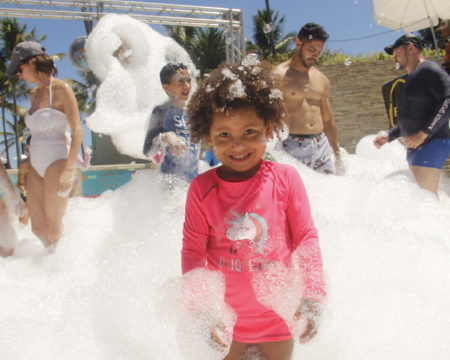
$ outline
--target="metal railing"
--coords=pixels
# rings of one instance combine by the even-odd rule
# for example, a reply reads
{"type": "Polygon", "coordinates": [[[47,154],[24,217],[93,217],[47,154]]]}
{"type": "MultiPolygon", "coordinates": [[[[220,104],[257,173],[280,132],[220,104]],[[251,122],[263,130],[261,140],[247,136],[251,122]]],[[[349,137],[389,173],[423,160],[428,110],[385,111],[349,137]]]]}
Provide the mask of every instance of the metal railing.
{"type": "Polygon", "coordinates": [[[238,62],[245,54],[245,47],[243,13],[240,9],[157,3],[139,1],[126,1],[116,0],[106,1],[84,0],[0,0],[0,16],[22,18],[66,20],[97,21],[104,15],[111,13],[128,15],[149,24],[180,26],[205,27],[222,28],[226,37],[226,62],[238,62]]]}

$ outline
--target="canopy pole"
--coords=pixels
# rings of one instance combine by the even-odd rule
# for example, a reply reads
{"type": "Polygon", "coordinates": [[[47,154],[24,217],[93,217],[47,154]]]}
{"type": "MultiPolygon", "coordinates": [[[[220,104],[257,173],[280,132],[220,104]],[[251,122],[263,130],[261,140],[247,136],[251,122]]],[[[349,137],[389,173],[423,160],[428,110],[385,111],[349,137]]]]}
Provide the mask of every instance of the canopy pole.
{"type": "Polygon", "coordinates": [[[429,14],[426,2],[426,0],[423,0],[424,5],[426,12],[426,14],[429,20],[431,32],[432,32],[432,35],[435,48],[436,55],[439,55],[439,49],[437,43],[436,35],[434,30],[434,26],[433,25],[432,20],[429,14]]]}

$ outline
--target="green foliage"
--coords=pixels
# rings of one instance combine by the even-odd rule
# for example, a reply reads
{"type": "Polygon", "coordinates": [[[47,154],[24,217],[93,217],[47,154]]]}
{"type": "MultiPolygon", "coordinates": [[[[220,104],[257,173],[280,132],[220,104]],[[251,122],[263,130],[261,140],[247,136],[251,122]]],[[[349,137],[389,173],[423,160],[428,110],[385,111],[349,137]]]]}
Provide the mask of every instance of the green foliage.
{"type": "Polygon", "coordinates": [[[180,44],[189,54],[193,46],[194,40],[196,36],[196,28],[192,27],[184,26],[165,26],[166,29],[170,37],[171,37],[179,44],[180,44]]]}
{"type": "Polygon", "coordinates": [[[276,11],[264,9],[258,9],[256,14],[253,18],[253,23],[254,33],[253,38],[255,42],[254,44],[249,41],[247,43],[247,50],[258,53],[263,59],[270,59],[273,61],[279,61],[279,57],[288,52],[293,48],[297,34],[292,32],[283,37],[282,35],[283,31],[283,27],[285,20],[284,16],[280,17],[279,13],[276,11]],[[275,49],[275,59],[272,59],[272,49],[270,36],[273,36],[273,38],[275,49]],[[272,32],[268,32],[267,26],[271,24],[272,32]]]}
{"type": "Polygon", "coordinates": [[[255,44],[263,58],[268,58],[271,54],[272,51],[270,37],[272,34],[274,43],[280,38],[282,31],[282,26],[285,20],[284,16],[279,19],[279,13],[271,10],[269,11],[266,9],[258,9],[257,14],[253,16],[252,21],[253,19],[254,33],[253,37],[255,44]],[[272,31],[268,32],[265,28],[271,26],[272,31]]]}
{"type": "Polygon", "coordinates": [[[14,146],[16,142],[16,133],[19,137],[19,141],[25,141],[26,137],[29,135],[29,131],[26,126],[25,121],[25,117],[26,109],[19,107],[21,115],[19,115],[17,121],[13,122],[5,119],[3,126],[2,131],[0,131],[0,136],[2,140],[0,140],[0,146],[4,147],[6,151],[10,148],[14,146]]]}
{"type": "Polygon", "coordinates": [[[20,142],[26,131],[23,108],[17,105],[17,100],[26,97],[28,89],[24,82],[15,77],[7,77],[6,71],[12,51],[17,44],[23,41],[27,40],[40,42],[46,38],[46,36],[38,36],[37,31],[34,27],[29,33],[26,24],[22,25],[16,19],[6,18],[1,18],[0,23],[0,104],[3,131],[0,135],[3,139],[0,145],[3,144],[6,154],[8,164],[10,165],[9,147],[15,145],[19,163],[21,155],[21,149],[20,142]],[[7,120],[6,115],[7,112],[12,115],[13,121],[7,120]]]}
{"type": "Polygon", "coordinates": [[[84,120],[88,116],[94,112],[96,104],[96,93],[98,89],[99,83],[92,71],[86,72],[79,71],[79,75],[82,80],[78,81],[70,78],[64,79],[71,87],[74,93],[77,100],[77,103],[81,118],[84,120]]]}
{"type": "MultiPolygon", "coordinates": [[[[362,54],[355,56],[351,56],[340,51],[325,50],[321,55],[318,61],[318,64],[328,65],[333,64],[343,64],[349,61],[352,63],[358,63],[372,61],[385,60],[392,59],[392,56],[387,54],[383,51],[384,52],[376,52],[369,54],[362,54]]],[[[437,56],[434,50],[424,49],[423,53],[426,58],[431,57],[437,56]]],[[[442,49],[438,55],[440,56],[444,55],[444,51],[442,49]]]]}
{"type": "Polygon", "coordinates": [[[198,28],[196,34],[190,54],[195,66],[200,69],[202,75],[218,67],[220,63],[226,60],[226,47],[225,36],[221,30],[214,28],[198,28]]]}
{"type": "Polygon", "coordinates": [[[388,59],[393,57],[388,55],[384,52],[374,52],[370,54],[362,54],[355,56],[351,56],[339,50],[332,50],[326,49],[321,55],[318,61],[319,66],[321,64],[325,65],[334,64],[356,63],[372,61],[383,60],[388,59]]]}
{"type": "Polygon", "coordinates": [[[209,72],[220,65],[220,63],[226,60],[226,40],[223,31],[215,28],[196,28],[181,26],[166,26],[169,36],[179,43],[188,53],[196,67],[199,69],[202,75],[209,72]]]}
{"type": "MultiPolygon", "coordinates": [[[[426,28],[415,32],[416,36],[418,36],[423,42],[425,46],[425,49],[431,50],[435,50],[435,45],[432,33],[431,28],[426,28]]],[[[439,49],[445,49],[446,44],[446,40],[442,34],[438,29],[439,26],[437,26],[433,27],[435,35],[437,44],[439,49]]],[[[444,23],[442,22],[444,21],[440,20],[440,24],[444,23]]]]}

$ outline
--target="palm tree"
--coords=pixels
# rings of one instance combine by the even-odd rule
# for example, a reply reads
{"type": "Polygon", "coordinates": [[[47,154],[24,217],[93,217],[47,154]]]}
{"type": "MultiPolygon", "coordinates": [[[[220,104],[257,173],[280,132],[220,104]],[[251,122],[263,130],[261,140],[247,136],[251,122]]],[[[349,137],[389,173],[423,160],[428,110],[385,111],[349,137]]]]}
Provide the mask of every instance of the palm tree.
{"type": "Polygon", "coordinates": [[[216,28],[196,29],[196,34],[191,52],[191,57],[198,68],[199,68],[202,75],[218,67],[222,62],[226,60],[226,46],[225,37],[222,31],[216,28]]]}
{"type": "Polygon", "coordinates": [[[96,100],[96,94],[99,84],[99,83],[92,71],[86,72],[79,71],[78,73],[82,81],[75,80],[70,78],[64,79],[71,87],[74,93],[77,100],[78,108],[81,116],[83,120],[95,110],[96,100]]]}
{"type": "Polygon", "coordinates": [[[278,11],[268,10],[266,9],[262,10],[258,9],[257,14],[253,18],[254,34],[253,36],[255,43],[248,42],[248,50],[255,49],[265,60],[272,56],[272,48],[270,36],[272,34],[274,43],[275,49],[277,55],[289,52],[295,41],[296,33],[292,32],[288,33],[286,36],[282,37],[283,27],[285,20],[283,15],[280,19],[278,11]]]}
{"type": "MultiPolygon", "coordinates": [[[[96,93],[99,85],[99,81],[91,71],[86,72],[80,71],[78,73],[82,80],[83,81],[79,81],[71,78],[64,79],[71,87],[75,95],[80,115],[82,121],[85,122],[87,117],[94,112],[96,104],[96,93]]],[[[81,145],[81,151],[84,159],[85,152],[83,142],[81,145]]]]}
{"type": "MultiPolygon", "coordinates": [[[[433,34],[430,27],[425,29],[419,30],[415,33],[422,41],[424,43],[424,47],[428,49],[435,49],[434,39],[433,38],[433,34]]],[[[446,39],[442,36],[441,32],[437,30],[439,26],[435,26],[434,31],[438,48],[441,49],[445,49],[446,43],[446,39]]],[[[442,21],[441,19],[440,24],[442,21]]]]}
{"type": "MultiPolygon", "coordinates": [[[[11,78],[6,75],[6,61],[0,61],[0,104],[3,133],[3,144],[5,144],[5,150],[7,162],[7,166],[11,168],[11,161],[9,151],[10,146],[15,144],[11,144],[6,141],[6,113],[7,111],[17,119],[16,110],[19,115],[19,118],[24,115],[23,111],[24,109],[16,104],[15,103],[16,98],[20,99],[26,97],[27,91],[27,87],[23,81],[18,82],[17,79],[11,78]],[[12,98],[14,102],[10,102],[12,98]]],[[[17,134],[17,139],[21,138],[19,131],[17,134]]],[[[16,128],[12,124],[11,129],[16,128]]]]}
{"type": "Polygon", "coordinates": [[[165,26],[166,29],[169,36],[175,40],[179,44],[190,54],[196,34],[196,28],[192,27],[184,26],[165,26]]]}
{"type": "Polygon", "coordinates": [[[2,120],[2,130],[0,134],[3,138],[3,139],[0,143],[5,149],[7,163],[6,164],[7,168],[11,168],[11,161],[9,152],[9,148],[13,146],[16,142],[16,134],[19,139],[24,137],[26,131],[24,117],[25,119],[26,109],[21,106],[16,105],[16,109],[18,116],[18,120],[17,125],[7,120],[6,115],[6,111],[9,111],[10,113],[14,113],[14,105],[10,103],[0,94],[0,104],[2,120]]]}
{"type": "Polygon", "coordinates": [[[226,60],[226,49],[225,36],[221,30],[214,28],[197,28],[181,26],[167,26],[166,28],[170,37],[171,37],[176,41],[187,51],[196,67],[199,69],[202,75],[217,67],[222,62],[226,60]]]}
{"type": "Polygon", "coordinates": [[[14,123],[6,119],[3,123],[3,130],[0,134],[2,135],[3,140],[0,141],[0,145],[4,147],[6,150],[13,146],[17,143],[16,140],[16,136],[19,135],[19,144],[22,144],[23,142],[29,134],[29,130],[27,128],[25,123],[25,119],[26,109],[18,105],[18,111],[19,113],[18,118],[18,122],[14,123]]]}
{"type": "MultiPolygon", "coordinates": [[[[15,143],[17,155],[17,166],[21,159],[20,134],[20,124],[21,118],[18,112],[17,100],[26,95],[27,91],[23,82],[14,77],[6,77],[5,71],[13,49],[19,43],[26,40],[38,41],[39,42],[45,40],[46,36],[38,36],[36,28],[27,33],[27,24],[20,25],[16,18],[4,18],[0,20],[0,52],[2,55],[0,58],[0,95],[1,101],[0,106],[2,110],[2,117],[4,132],[6,128],[6,110],[12,113],[14,126],[13,127],[15,135],[15,143]],[[12,108],[8,105],[12,99],[12,108]]],[[[8,148],[6,148],[8,162],[9,158],[8,148]]],[[[5,147],[8,142],[4,139],[5,147]]]]}

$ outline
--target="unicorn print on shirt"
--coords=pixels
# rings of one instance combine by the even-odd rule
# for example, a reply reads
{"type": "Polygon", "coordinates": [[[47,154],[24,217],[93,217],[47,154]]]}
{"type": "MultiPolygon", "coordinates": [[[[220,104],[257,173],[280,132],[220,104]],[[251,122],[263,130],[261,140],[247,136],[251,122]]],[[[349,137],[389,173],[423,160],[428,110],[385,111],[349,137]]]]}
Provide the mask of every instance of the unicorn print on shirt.
{"type": "Polygon", "coordinates": [[[226,234],[227,238],[231,241],[241,241],[246,240],[256,249],[259,254],[264,254],[264,246],[267,239],[267,232],[268,228],[267,223],[264,218],[259,215],[254,213],[250,213],[246,212],[244,216],[238,218],[234,221],[231,222],[231,227],[227,230],[226,234]]]}

